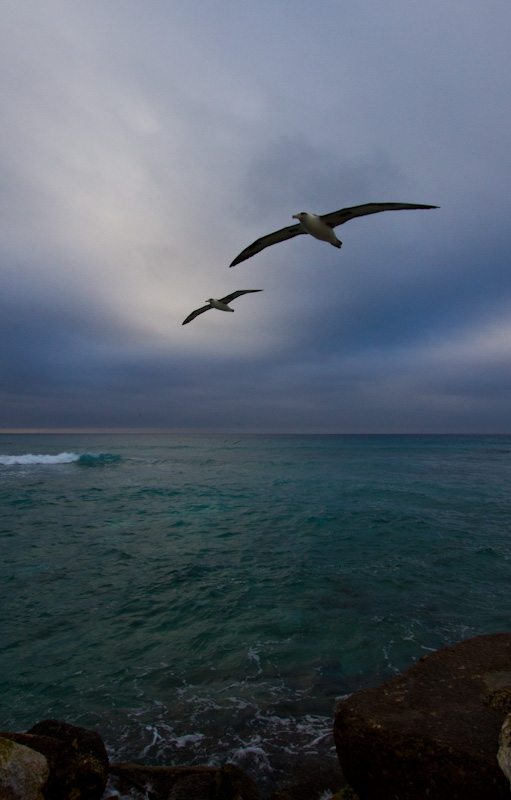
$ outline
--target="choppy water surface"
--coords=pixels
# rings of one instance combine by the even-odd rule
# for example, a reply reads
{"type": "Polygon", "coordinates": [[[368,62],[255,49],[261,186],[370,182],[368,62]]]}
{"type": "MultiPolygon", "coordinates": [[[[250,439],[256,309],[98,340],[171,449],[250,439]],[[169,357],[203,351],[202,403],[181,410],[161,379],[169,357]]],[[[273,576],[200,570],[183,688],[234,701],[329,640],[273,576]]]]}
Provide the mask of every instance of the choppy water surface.
{"type": "Polygon", "coordinates": [[[113,760],[135,760],[152,764],[237,762],[265,788],[271,788],[305,755],[335,758],[330,730],[337,698],[409,667],[423,653],[476,634],[510,630],[511,520],[511,437],[284,436],[152,436],[2,435],[0,439],[0,595],[0,728],[23,731],[42,718],[54,717],[99,730],[113,760]]]}

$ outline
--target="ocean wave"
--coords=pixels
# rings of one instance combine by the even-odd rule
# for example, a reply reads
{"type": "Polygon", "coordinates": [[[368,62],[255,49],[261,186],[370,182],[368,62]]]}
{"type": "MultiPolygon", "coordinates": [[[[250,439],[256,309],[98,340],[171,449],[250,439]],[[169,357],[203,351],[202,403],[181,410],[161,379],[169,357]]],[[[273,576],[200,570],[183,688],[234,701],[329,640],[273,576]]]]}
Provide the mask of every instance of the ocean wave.
{"type": "Polygon", "coordinates": [[[120,460],[120,456],[107,453],[101,453],[97,454],[89,453],[81,454],[74,452],[63,452],[55,455],[47,454],[34,454],[30,453],[19,455],[0,455],[0,465],[5,466],[49,465],[77,463],[81,466],[97,466],[115,462],[120,460]]]}
{"type": "Polygon", "coordinates": [[[93,467],[98,466],[102,466],[115,463],[121,461],[121,456],[109,453],[87,453],[80,455],[78,460],[79,466],[93,467]]]}

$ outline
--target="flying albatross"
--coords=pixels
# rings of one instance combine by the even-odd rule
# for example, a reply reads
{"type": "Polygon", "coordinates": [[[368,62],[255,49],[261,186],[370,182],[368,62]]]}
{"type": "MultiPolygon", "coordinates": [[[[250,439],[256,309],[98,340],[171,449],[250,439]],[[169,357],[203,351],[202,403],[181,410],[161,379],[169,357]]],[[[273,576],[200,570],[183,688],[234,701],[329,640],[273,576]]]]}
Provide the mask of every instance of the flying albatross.
{"type": "Polygon", "coordinates": [[[353,218],[389,210],[424,209],[439,208],[437,206],[403,203],[369,203],[362,205],[346,208],[320,216],[306,212],[295,214],[292,218],[299,219],[299,223],[281,229],[258,239],[240,253],[229,266],[232,267],[249,258],[269,246],[305,233],[311,234],[314,238],[328,242],[339,249],[343,243],[336,236],[333,229],[353,218]]]}
{"type": "Polygon", "coordinates": [[[206,302],[208,304],[195,310],[183,321],[182,326],[193,320],[194,318],[208,310],[215,308],[222,311],[234,312],[234,309],[230,308],[228,304],[229,303],[238,297],[248,293],[258,292],[263,290],[238,290],[220,299],[209,298],[206,302]]]}

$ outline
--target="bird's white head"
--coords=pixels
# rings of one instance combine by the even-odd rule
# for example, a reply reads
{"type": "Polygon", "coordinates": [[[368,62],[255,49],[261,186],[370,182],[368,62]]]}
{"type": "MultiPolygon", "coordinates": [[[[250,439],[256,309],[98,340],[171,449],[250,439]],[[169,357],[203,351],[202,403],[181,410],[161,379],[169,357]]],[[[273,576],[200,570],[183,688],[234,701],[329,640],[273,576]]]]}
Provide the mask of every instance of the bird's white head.
{"type": "Polygon", "coordinates": [[[291,217],[297,219],[301,222],[303,218],[307,217],[307,212],[301,212],[296,214],[291,217]]]}

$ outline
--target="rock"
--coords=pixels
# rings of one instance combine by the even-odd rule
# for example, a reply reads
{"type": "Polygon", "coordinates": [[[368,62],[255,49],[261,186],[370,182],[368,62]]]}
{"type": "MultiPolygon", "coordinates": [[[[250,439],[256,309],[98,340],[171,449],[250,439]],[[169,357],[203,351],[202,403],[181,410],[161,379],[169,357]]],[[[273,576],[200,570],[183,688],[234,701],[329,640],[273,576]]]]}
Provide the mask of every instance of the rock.
{"type": "Polygon", "coordinates": [[[261,800],[261,795],[252,780],[238,767],[232,764],[228,764],[222,767],[151,767],[128,762],[110,764],[110,775],[116,776],[119,790],[124,794],[134,788],[143,791],[150,800],[261,800]]]}
{"type": "Polygon", "coordinates": [[[437,651],[423,658],[406,672],[387,681],[378,687],[359,692],[340,702],[335,718],[334,735],[338,755],[345,777],[361,800],[376,798],[380,800],[421,800],[425,798],[448,800],[479,798],[486,800],[509,800],[510,787],[497,761],[500,734],[511,685],[511,633],[480,636],[437,651]]]}
{"type": "Polygon", "coordinates": [[[341,789],[333,795],[329,792],[318,792],[315,790],[308,790],[304,785],[285,787],[272,794],[268,800],[359,800],[351,788],[348,785],[341,789]]]}
{"type": "Polygon", "coordinates": [[[507,778],[511,786],[511,714],[507,714],[499,736],[499,747],[497,755],[497,760],[502,771],[507,778]]]}
{"type": "Polygon", "coordinates": [[[213,775],[219,769],[215,767],[164,767],[146,766],[131,762],[119,762],[110,764],[110,776],[115,776],[117,786],[122,794],[128,793],[133,788],[140,790],[148,794],[149,800],[158,800],[162,797],[166,800],[176,784],[192,775],[206,776],[209,790],[213,775]]]}
{"type": "Polygon", "coordinates": [[[50,719],[39,722],[28,731],[29,734],[51,737],[72,746],[74,754],[74,773],[75,792],[72,800],[93,800],[101,798],[105,788],[108,776],[109,761],[102,738],[97,732],[56,720],[50,719]]]}
{"type": "Polygon", "coordinates": [[[346,787],[346,782],[337,759],[330,763],[330,759],[320,762],[314,759],[302,757],[299,764],[295,766],[293,782],[279,788],[271,794],[268,800],[316,800],[316,798],[329,799],[333,797],[338,798],[339,789],[346,787]]]}
{"type": "Polygon", "coordinates": [[[242,769],[233,764],[226,764],[218,770],[213,780],[213,792],[211,796],[211,800],[261,800],[261,795],[254,782],[244,773],[242,769]]]}
{"type": "Polygon", "coordinates": [[[74,786],[73,776],[74,772],[74,753],[72,747],[51,737],[38,736],[24,733],[1,732],[0,735],[34,750],[46,758],[50,770],[50,774],[45,789],[45,800],[60,800],[69,796],[69,792],[74,786]]]}
{"type": "Polygon", "coordinates": [[[105,788],[108,775],[108,759],[102,739],[96,732],[55,720],[45,720],[35,725],[25,734],[5,732],[0,735],[32,748],[46,757],[50,770],[50,776],[45,787],[44,795],[46,800],[100,800],[105,788]]]}
{"type": "Polygon", "coordinates": [[[0,797],[4,800],[43,800],[42,790],[50,774],[49,766],[45,757],[38,752],[6,738],[0,738],[0,797]]]}
{"type": "Polygon", "coordinates": [[[184,776],[176,782],[170,792],[167,796],[167,800],[200,800],[203,798],[209,800],[211,788],[211,776],[203,773],[191,773],[184,776]]]}

